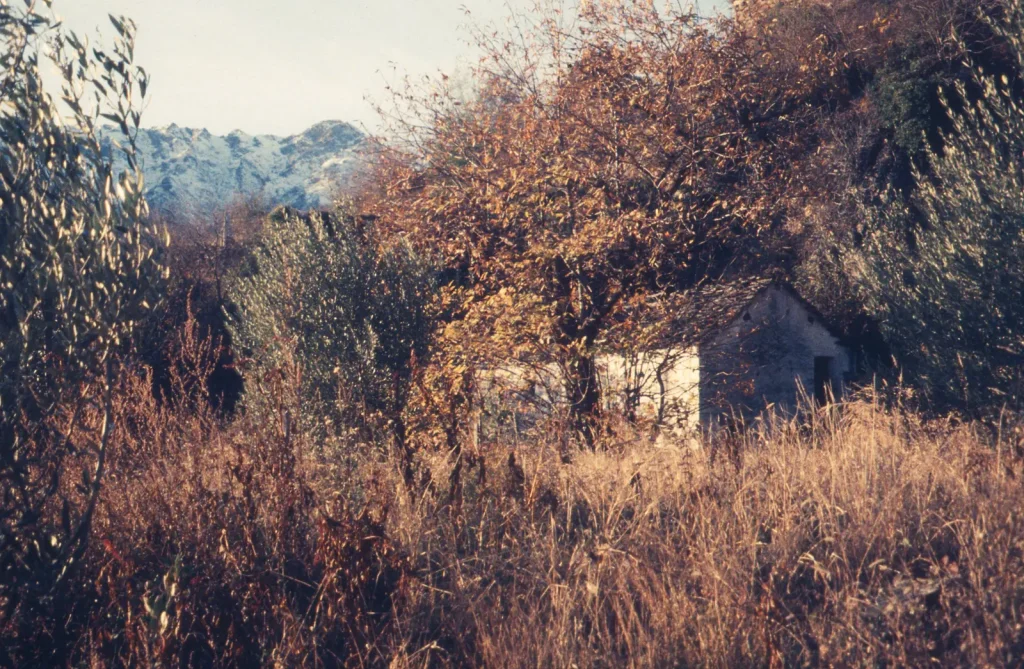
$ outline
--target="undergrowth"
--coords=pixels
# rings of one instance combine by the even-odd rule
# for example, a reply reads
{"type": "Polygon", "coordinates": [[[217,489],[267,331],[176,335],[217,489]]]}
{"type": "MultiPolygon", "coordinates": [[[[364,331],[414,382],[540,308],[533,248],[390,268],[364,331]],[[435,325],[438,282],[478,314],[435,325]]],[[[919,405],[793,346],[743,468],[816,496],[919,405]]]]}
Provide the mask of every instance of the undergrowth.
{"type": "MultiPolygon", "coordinates": [[[[1024,663],[1021,605],[1024,600],[1024,493],[1019,435],[1008,418],[998,433],[953,421],[924,421],[911,410],[866,396],[798,419],[769,421],[744,433],[701,442],[647,439],[623,426],[609,426],[602,449],[577,452],[567,465],[556,432],[516,445],[485,440],[462,453],[460,495],[451,495],[447,475],[456,463],[443,453],[420,453],[413,487],[383,449],[333,439],[311,442],[298,422],[296,370],[284,365],[249,386],[266,395],[263,413],[227,419],[208,408],[200,393],[215,346],[186,328],[171,399],[153,400],[146,375],[122,369],[110,468],[86,556],[63,591],[45,603],[22,603],[3,620],[3,664],[90,666],[869,666],[1006,666],[1024,663]]],[[[94,429],[97,417],[85,417],[83,429],[94,429]]]]}

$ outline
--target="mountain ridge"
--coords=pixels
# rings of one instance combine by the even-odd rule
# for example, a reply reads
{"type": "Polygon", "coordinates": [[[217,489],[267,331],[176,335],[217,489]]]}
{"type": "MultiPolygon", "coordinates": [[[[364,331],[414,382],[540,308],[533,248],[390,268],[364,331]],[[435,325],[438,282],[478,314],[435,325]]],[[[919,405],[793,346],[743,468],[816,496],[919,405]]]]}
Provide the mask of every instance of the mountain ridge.
{"type": "MultiPolygon", "coordinates": [[[[348,186],[359,165],[360,151],[366,140],[365,135],[349,123],[326,119],[299,133],[287,136],[267,134],[251,135],[238,129],[224,135],[216,135],[204,128],[191,128],[172,123],[166,126],[139,129],[137,148],[145,179],[147,198],[153,210],[163,214],[186,216],[207,214],[241,197],[261,196],[269,206],[282,204],[304,209],[329,205],[337,191],[348,186]]],[[[112,152],[121,135],[116,128],[105,126],[98,130],[105,149],[112,152]]]]}

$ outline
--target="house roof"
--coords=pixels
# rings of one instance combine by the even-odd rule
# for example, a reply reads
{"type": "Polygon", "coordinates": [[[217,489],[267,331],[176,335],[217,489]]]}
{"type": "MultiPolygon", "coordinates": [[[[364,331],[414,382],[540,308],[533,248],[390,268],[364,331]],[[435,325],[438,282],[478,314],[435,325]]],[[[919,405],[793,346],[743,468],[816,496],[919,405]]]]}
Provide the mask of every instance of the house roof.
{"type": "Polygon", "coordinates": [[[837,328],[811,303],[807,300],[789,283],[772,279],[754,278],[722,283],[710,283],[681,295],[669,311],[671,315],[665,329],[665,338],[670,338],[678,345],[680,339],[687,345],[698,344],[734,323],[750,305],[772,287],[788,294],[833,336],[842,342],[846,341],[844,334],[837,328]]]}

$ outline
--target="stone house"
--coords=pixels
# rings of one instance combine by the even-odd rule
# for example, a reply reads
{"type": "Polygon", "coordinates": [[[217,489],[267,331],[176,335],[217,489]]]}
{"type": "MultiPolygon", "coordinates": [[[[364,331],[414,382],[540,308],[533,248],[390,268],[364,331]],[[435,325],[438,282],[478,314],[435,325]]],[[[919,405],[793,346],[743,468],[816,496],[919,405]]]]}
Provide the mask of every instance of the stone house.
{"type": "MultiPolygon", "coordinates": [[[[605,352],[597,360],[605,407],[627,413],[677,432],[704,430],[741,418],[748,421],[767,409],[790,415],[804,403],[815,401],[822,403],[842,398],[855,369],[854,353],[840,333],[788,283],[758,280],[725,286],[712,286],[693,294],[668,327],[659,345],[648,350],[605,352]]],[[[557,367],[551,363],[531,365],[514,364],[487,374],[480,388],[487,390],[505,388],[503,406],[518,405],[516,425],[532,423],[536,415],[556,412],[564,401],[557,367]]]]}
{"type": "Polygon", "coordinates": [[[842,335],[789,284],[769,281],[755,281],[736,286],[712,288],[698,296],[676,330],[679,344],[637,354],[610,354],[602,357],[603,387],[607,398],[613,403],[653,416],[659,423],[676,428],[706,428],[741,417],[749,420],[767,409],[790,415],[805,401],[828,402],[842,397],[855,369],[854,353],[842,335]],[[703,324],[699,332],[692,332],[695,321],[703,324]]]}

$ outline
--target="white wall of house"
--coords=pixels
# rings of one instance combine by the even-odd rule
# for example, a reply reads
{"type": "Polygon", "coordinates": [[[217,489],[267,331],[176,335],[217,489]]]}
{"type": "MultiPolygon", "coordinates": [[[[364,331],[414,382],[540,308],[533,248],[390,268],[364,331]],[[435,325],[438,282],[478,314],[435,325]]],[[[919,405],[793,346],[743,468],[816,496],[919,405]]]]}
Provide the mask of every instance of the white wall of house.
{"type": "Polygon", "coordinates": [[[700,371],[698,350],[695,346],[676,349],[662,349],[625,355],[607,354],[599,357],[598,363],[605,403],[611,408],[624,410],[631,401],[637,416],[675,430],[693,430],[699,426],[699,405],[700,371]]]}

